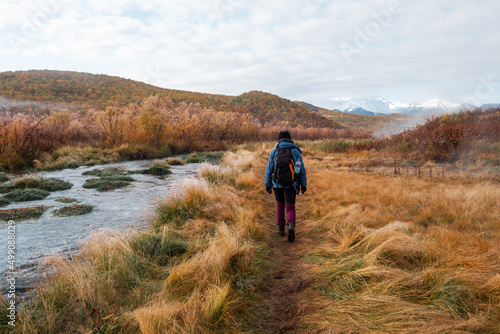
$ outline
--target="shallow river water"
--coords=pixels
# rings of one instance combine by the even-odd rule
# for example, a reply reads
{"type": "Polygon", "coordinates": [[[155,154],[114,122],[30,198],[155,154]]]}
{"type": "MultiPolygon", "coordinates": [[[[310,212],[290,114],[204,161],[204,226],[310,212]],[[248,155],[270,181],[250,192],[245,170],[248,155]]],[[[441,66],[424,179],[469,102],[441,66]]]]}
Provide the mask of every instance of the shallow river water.
{"type": "MultiPolygon", "coordinates": [[[[102,166],[82,167],[57,171],[40,173],[42,177],[63,179],[72,183],[73,187],[69,190],[53,192],[43,200],[37,201],[16,203],[0,209],[39,206],[52,206],[40,219],[16,222],[15,226],[16,266],[18,273],[17,286],[21,291],[31,287],[38,271],[37,266],[41,259],[49,255],[73,251],[93,233],[102,231],[106,229],[126,230],[131,229],[141,229],[147,226],[145,216],[154,212],[156,200],[167,195],[173,183],[185,178],[196,174],[199,168],[199,164],[191,164],[171,167],[172,173],[163,179],[158,177],[144,174],[137,174],[131,175],[136,181],[127,187],[108,192],[100,192],[94,189],[86,189],[82,187],[86,180],[96,176],[82,176],[83,172],[94,169],[101,169],[115,167],[126,170],[136,170],[143,169],[152,161],[143,160],[117,163],[102,166]],[[76,204],[90,205],[94,207],[92,212],[80,216],[61,218],[53,215],[54,211],[65,206],[69,206],[74,204],[66,204],[55,201],[62,198],[74,198],[81,202],[76,204]]],[[[0,225],[0,277],[4,277],[9,270],[9,265],[7,259],[8,222],[2,221],[0,225]]]]}

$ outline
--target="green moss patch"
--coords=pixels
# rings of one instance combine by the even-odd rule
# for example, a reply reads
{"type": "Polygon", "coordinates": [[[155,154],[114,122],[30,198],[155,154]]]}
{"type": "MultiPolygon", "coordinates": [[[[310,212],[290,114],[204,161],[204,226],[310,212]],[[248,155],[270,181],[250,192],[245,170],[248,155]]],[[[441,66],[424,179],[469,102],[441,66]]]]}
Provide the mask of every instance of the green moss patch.
{"type": "Polygon", "coordinates": [[[124,175],[116,175],[112,176],[105,176],[95,179],[90,179],[86,181],[83,187],[89,189],[96,189],[102,192],[106,191],[110,191],[128,186],[134,181],[135,181],[132,177],[124,175]]]}
{"type": "Polygon", "coordinates": [[[48,209],[52,208],[52,206],[38,206],[36,207],[20,208],[14,209],[0,210],[0,220],[4,221],[13,220],[21,220],[36,219],[41,217],[48,209]]]}
{"type": "Polygon", "coordinates": [[[12,202],[11,201],[3,197],[0,197],[0,207],[3,207],[8,205],[12,202]]]}
{"type": "Polygon", "coordinates": [[[114,175],[123,174],[125,171],[115,167],[109,167],[111,168],[99,169],[95,169],[88,171],[82,173],[82,175],[87,176],[96,176],[100,177],[105,176],[110,176],[114,175]]]}
{"type": "Polygon", "coordinates": [[[153,233],[144,233],[133,236],[130,241],[131,248],[137,253],[153,261],[159,265],[167,265],[172,257],[185,253],[187,249],[187,245],[182,241],[169,239],[161,234],[153,233]]]}
{"type": "Polygon", "coordinates": [[[221,160],[224,153],[225,152],[204,152],[200,153],[195,153],[188,155],[184,156],[183,159],[184,160],[188,163],[214,162],[219,161],[221,160]]]}
{"type": "Polygon", "coordinates": [[[93,210],[93,206],[83,205],[73,205],[71,206],[64,207],[60,209],[59,209],[54,212],[54,215],[60,217],[64,217],[77,216],[89,213],[93,210]]]}
{"type": "Polygon", "coordinates": [[[10,180],[9,176],[6,174],[2,172],[0,172],[0,183],[6,182],[10,180]]]}
{"type": "Polygon", "coordinates": [[[79,200],[71,198],[62,198],[54,200],[57,202],[69,204],[67,203],[75,203],[79,202],[79,200]]]}
{"type": "Polygon", "coordinates": [[[149,168],[141,171],[142,174],[146,174],[158,176],[164,176],[172,173],[169,168],[161,166],[152,166],[149,168]]]}
{"type": "Polygon", "coordinates": [[[27,189],[17,189],[8,193],[3,196],[3,198],[9,200],[9,201],[18,202],[30,201],[41,200],[48,196],[50,194],[47,190],[29,188],[27,189]]]}
{"type": "Polygon", "coordinates": [[[170,166],[166,160],[162,160],[158,161],[154,161],[151,165],[150,163],[149,168],[142,170],[130,171],[127,173],[132,174],[146,174],[158,176],[164,176],[170,174],[171,174],[170,167],[169,169],[170,166]]]}
{"type": "Polygon", "coordinates": [[[17,189],[34,189],[32,188],[40,189],[52,192],[56,191],[60,191],[69,189],[74,185],[71,183],[60,179],[54,178],[43,178],[41,177],[28,175],[16,179],[10,184],[5,184],[0,186],[0,193],[5,193],[10,192],[17,189]]]}

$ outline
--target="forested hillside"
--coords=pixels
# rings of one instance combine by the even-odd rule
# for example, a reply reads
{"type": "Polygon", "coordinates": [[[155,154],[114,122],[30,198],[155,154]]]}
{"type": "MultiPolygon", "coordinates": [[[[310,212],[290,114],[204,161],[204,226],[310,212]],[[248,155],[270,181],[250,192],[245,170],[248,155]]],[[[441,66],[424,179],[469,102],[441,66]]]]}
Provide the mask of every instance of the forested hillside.
{"type": "Polygon", "coordinates": [[[29,71],[6,72],[0,73],[0,96],[10,100],[21,101],[33,101],[47,103],[62,103],[75,110],[82,110],[90,108],[104,109],[109,106],[125,106],[131,103],[139,103],[150,96],[155,95],[172,100],[176,105],[183,102],[190,103],[199,103],[202,108],[212,108],[217,111],[236,112],[248,114],[259,119],[262,124],[269,123],[277,124],[282,123],[291,126],[341,128],[338,124],[290,101],[271,94],[254,91],[235,96],[218,95],[166,89],[128,79],[104,75],[64,71],[33,70],[29,71]]]}

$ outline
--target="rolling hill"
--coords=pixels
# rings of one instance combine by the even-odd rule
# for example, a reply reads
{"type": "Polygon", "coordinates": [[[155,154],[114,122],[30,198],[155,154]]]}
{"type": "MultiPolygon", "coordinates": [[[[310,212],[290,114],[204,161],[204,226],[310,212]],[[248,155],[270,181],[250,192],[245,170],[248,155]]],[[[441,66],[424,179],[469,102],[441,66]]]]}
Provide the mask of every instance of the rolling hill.
{"type": "Polygon", "coordinates": [[[161,88],[137,81],[113,76],[65,71],[37,70],[5,72],[0,73],[0,97],[4,97],[4,104],[14,101],[32,101],[46,103],[62,103],[72,109],[97,108],[102,109],[111,105],[123,106],[132,103],[139,103],[146,98],[153,95],[171,99],[176,103],[198,103],[203,107],[223,111],[230,111],[250,114],[260,120],[262,124],[269,123],[277,124],[284,123],[290,126],[341,128],[339,124],[289,100],[271,94],[258,91],[252,91],[236,96],[209,94],[161,88]]]}

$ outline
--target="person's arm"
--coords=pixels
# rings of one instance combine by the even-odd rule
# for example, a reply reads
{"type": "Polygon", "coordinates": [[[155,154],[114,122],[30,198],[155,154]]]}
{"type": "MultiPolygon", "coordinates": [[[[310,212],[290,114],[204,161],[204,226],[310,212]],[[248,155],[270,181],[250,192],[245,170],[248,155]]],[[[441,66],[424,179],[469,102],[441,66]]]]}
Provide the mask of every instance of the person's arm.
{"type": "Polygon", "coordinates": [[[306,191],[307,187],[307,178],[305,166],[303,158],[299,150],[293,150],[292,153],[295,162],[298,160],[302,161],[301,162],[300,173],[298,174],[296,190],[297,190],[297,195],[300,190],[303,194],[306,191]]]}
{"type": "Polygon", "coordinates": [[[272,174],[274,170],[275,166],[274,155],[275,149],[273,149],[270,154],[266,170],[264,183],[266,188],[269,188],[273,186],[272,181],[272,174]]]}
{"type": "Polygon", "coordinates": [[[307,187],[307,179],[306,170],[303,158],[302,157],[299,152],[301,161],[300,176],[299,184],[303,187],[307,187]]]}

